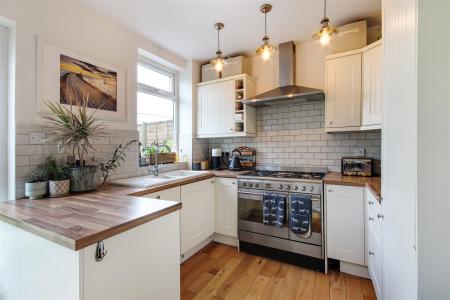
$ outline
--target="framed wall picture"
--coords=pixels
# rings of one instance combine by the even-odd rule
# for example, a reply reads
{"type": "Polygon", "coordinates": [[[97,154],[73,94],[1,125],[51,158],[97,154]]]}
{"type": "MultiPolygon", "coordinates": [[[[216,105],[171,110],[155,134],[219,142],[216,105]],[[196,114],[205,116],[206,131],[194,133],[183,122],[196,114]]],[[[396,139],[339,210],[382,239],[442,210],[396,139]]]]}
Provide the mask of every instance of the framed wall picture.
{"type": "Polygon", "coordinates": [[[38,38],[37,43],[37,104],[38,112],[43,113],[47,112],[44,101],[56,102],[64,105],[76,107],[82,105],[83,101],[87,101],[87,107],[91,110],[95,110],[97,117],[103,120],[122,122],[126,121],[127,117],[126,110],[126,74],[125,70],[117,67],[105,64],[94,59],[83,56],[61,48],[38,38]]]}

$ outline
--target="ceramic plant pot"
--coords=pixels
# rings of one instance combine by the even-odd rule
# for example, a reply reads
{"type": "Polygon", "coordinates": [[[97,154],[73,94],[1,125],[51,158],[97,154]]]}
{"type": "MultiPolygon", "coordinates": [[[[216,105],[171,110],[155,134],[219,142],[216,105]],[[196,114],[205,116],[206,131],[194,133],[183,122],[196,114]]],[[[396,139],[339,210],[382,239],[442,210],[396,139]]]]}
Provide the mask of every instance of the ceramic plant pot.
{"type": "Polygon", "coordinates": [[[91,191],[96,189],[96,178],[97,166],[93,166],[89,166],[73,167],[69,168],[70,188],[70,192],[82,192],[91,191]]]}
{"type": "Polygon", "coordinates": [[[40,199],[47,195],[48,191],[48,183],[46,180],[45,182],[25,183],[25,195],[29,198],[34,200],[35,199],[40,199]]]}
{"type": "Polygon", "coordinates": [[[70,180],[64,180],[56,181],[50,180],[49,183],[49,196],[52,197],[60,197],[68,195],[70,190],[70,180]]]}

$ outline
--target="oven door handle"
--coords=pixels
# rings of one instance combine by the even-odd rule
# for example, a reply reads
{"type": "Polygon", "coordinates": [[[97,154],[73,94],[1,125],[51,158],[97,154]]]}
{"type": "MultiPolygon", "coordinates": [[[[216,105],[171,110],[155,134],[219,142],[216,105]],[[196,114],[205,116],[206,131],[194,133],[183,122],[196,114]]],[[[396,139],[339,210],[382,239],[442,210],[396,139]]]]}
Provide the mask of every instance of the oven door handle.
{"type": "Polygon", "coordinates": [[[244,199],[253,200],[262,201],[263,197],[263,193],[251,192],[238,192],[238,199],[244,199]]]}

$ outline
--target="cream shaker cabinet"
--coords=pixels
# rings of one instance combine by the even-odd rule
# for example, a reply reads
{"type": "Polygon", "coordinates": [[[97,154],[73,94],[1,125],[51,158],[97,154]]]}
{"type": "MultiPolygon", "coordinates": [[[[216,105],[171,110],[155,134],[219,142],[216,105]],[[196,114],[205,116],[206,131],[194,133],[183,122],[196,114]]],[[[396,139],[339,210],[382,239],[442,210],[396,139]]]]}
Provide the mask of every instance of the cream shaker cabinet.
{"type": "Polygon", "coordinates": [[[382,119],[382,69],[383,65],[382,58],[382,41],[378,41],[363,48],[342,53],[327,56],[326,61],[326,68],[325,91],[326,96],[325,109],[325,130],[328,132],[355,131],[377,129],[381,129],[382,119]]]}
{"type": "Polygon", "coordinates": [[[243,104],[241,100],[250,98],[255,95],[255,80],[248,75],[242,74],[226,78],[201,83],[197,84],[197,138],[223,137],[244,136],[254,136],[256,133],[256,109],[243,104]]]}
{"type": "Polygon", "coordinates": [[[325,120],[327,129],[338,128],[352,128],[359,130],[361,123],[361,55],[360,51],[353,51],[327,57],[326,66],[326,99],[325,103],[326,115],[325,120]]]}
{"type": "Polygon", "coordinates": [[[366,47],[363,53],[363,83],[362,106],[362,126],[370,126],[378,128],[381,128],[382,120],[382,95],[383,91],[382,86],[382,75],[383,71],[382,50],[381,42],[378,42],[366,47]]]}
{"type": "Polygon", "coordinates": [[[337,259],[338,260],[363,266],[365,265],[365,219],[364,188],[351,186],[337,185],[327,185],[325,186],[326,204],[327,254],[329,258],[337,259]]]}
{"type": "Polygon", "coordinates": [[[237,215],[237,180],[234,178],[216,178],[215,190],[216,208],[216,213],[215,232],[221,234],[236,238],[237,238],[237,222],[238,224],[237,215]]]}
{"type": "Polygon", "coordinates": [[[213,235],[215,228],[215,182],[214,178],[209,179],[181,186],[181,200],[182,204],[181,215],[181,259],[187,259],[188,253],[207,238],[213,235]]]}

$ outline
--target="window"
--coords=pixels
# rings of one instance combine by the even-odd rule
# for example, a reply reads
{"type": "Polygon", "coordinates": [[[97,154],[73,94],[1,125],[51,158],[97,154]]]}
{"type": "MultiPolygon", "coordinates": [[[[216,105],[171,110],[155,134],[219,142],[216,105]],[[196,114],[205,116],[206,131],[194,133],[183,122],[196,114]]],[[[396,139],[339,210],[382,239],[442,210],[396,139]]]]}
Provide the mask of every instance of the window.
{"type": "Polygon", "coordinates": [[[155,144],[166,144],[172,148],[172,152],[176,151],[177,144],[176,127],[177,122],[176,117],[177,102],[176,83],[176,76],[174,72],[158,66],[145,59],[139,59],[137,69],[138,86],[137,101],[137,122],[139,133],[139,139],[142,145],[142,149],[148,148],[155,144]]]}

